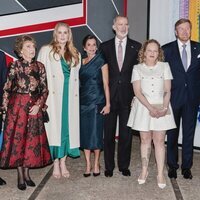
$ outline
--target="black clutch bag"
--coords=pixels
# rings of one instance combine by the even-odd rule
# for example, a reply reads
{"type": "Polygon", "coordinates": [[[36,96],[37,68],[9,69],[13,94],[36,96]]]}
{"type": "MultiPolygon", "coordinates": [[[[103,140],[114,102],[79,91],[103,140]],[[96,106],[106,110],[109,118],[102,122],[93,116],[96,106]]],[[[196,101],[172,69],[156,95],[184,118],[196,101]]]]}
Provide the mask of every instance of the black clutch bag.
{"type": "Polygon", "coordinates": [[[43,121],[45,123],[49,122],[49,116],[47,111],[45,110],[46,111],[42,111],[43,121]]]}

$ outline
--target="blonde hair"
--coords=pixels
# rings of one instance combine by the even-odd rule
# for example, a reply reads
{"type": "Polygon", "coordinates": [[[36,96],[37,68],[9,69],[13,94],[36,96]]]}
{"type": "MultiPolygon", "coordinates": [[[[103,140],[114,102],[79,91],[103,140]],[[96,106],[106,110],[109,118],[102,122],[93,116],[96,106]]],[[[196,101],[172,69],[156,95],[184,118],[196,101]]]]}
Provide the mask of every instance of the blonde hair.
{"type": "Polygon", "coordinates": [[[139,63],[143,63],[145,60],[145,56],[144,54],[148,45],[148,44],[153,43],[155,43],[158,47],[158,56],[157,60],[160,61],[164,61],[164,54],[160,44],[157,40],[153,39],[151,39],[146,41],[145,41],[142,46],[138,54],[138,59],[139,63]]]}
{"type": "Polygon", "coordinates": [[[55,54],[59,54],[61,48],[56,38],[56,35],[59,27],[63,26],[67,28],[68,34],[68,41],[66,42],[64,56],[65,60],[73,66],[70,67],[76,66],[79,62],[79,53],[77,49],[75,47],[73,43],[73,38],[71,29],[68,24],[67,24],[63,22],[58,22],[60,23],[57,23],[54,29],[53,34],[53,39],[50,44],[52,47],[52,48],[54,59],[56,59],[55,56],[55,54]]]}
{"type": "Polygon", "coordinates": [[[188,19],[182,18],[178,20],[175,24],[175,31],[179,25],[185,23],[189,23],[190,27],[191,30],[192,28],[192,24],[190,20],[188,19]]]}

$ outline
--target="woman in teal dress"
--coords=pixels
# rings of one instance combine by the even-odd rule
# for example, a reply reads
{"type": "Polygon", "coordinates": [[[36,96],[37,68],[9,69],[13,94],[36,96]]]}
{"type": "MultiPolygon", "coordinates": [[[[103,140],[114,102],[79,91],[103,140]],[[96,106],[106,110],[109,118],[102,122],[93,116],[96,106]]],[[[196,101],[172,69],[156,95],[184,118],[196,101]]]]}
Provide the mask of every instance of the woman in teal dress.
{"type": "Polygon", "coordinates": [[[97,49],[97,41],[96,37],[92,35],[89,35],[84,38],[83,43],[84,50],[87,54],[87,58],[83,59],[83,64],[80,70],[80,132],[80,139],[81,147],[84,151],[86,162],[86,170],[83,177],[89,177],[91,174],[91,170],[92,166],[90,156],[91,158],[91,151],[94,151],[94,155],[93,176],[97,176],[100,175],[100,168],[99,164],[100,152],[103,147],[103,136],[104,116],[110,112],[110,102],[108,82],[108,67],[104,59],[102,54],[96,53],[97,49]]]}
{"type": "Polygon", "coordinates": [[[54,165],[53,176],[56,178],[65,177],[69,177],[69,171],[67,170],[65,161],[68,156],[72,157],[76,157],[80,156],[79,148],[80,144],[79,121],[79,78],[80,58],[80,54],[74,46],[72,37],[72,33],[70,28],[67,24],[60,22],[55,27],[53,34],[53,39],[51,43],[41,48],[38,56],[38,60],[45,64],[49,89],[49,95],[47,101],[48,111],[50,120],[46,125],[47,134],[49,142],[52,159],[54,160],[54,165]]]}

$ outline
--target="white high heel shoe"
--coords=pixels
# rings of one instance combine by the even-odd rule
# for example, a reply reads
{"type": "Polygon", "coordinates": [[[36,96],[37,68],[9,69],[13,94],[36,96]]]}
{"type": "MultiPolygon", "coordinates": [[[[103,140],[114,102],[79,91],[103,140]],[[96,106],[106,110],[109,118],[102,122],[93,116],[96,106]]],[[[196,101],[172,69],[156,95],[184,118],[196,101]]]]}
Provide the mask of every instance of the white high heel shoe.
{"type": "Polygon", "coordinates": [[[159,188],[164,189],[166,186],[165,178],[164,177],[164,182],[162,183],[158,181],[158,175],[157,178],[157,183],[159,188]]]}
{"type": "Polygon", "coordinates": [[[140,179],[140,175],[138,179],[138,184],[140,184],[140,185],[145,183],[148,176],[148,172],[147,171],[145,178],[146,179],[140,179]]]}

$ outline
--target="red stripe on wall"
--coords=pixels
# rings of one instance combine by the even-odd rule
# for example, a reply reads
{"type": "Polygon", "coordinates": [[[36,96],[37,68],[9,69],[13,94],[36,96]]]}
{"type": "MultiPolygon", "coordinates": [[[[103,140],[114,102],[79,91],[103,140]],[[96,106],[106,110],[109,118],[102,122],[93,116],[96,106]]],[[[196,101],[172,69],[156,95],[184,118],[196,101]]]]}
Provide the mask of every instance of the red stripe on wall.
{"type": "Polygon", "coordinates": [[[7,67],[12,61],[13,63],[13,58],[9,56],[6,54],[6,61],[7,67]]]}
{"type": "MultiPolygon", "coordinates": [[[[20,27],[11,29],[1,30],[0,32],[0,36],[4,36],[11,35],[19,34],[29,32],[37,32],[45,30],[53,29],[58,21],[53,21],[55,22],[44,23],[31,25],[29,26],[20,27]]],[[[60,20],[64,22],[65,22],[71,26],[82,25],[80,24],[85,24],[85,17],[80,17],[82,18],[76,18],[64,20],[60,20]]]]}
{"type": "Polygon", "coordinates": [[[127,0],[124,0],[124,16],[127,16],[127,0]]]}
{"type": "Polygon", "coordinates": [[[56,23],[60,21],[65,22],[71,26],[75,26],[83,24],[86,24],[86,1],[88,0],[83,0],[83,17],[69,19],[65,19],[57,21],[45,23],[38,24],[34,24],[29,26],[25,26],[16,28],[1,30],[0,31],[0,37],[3,36],[13,35],[25,33],[30,32],[37,32],[52,29],[54,28],[56,23]]]}

